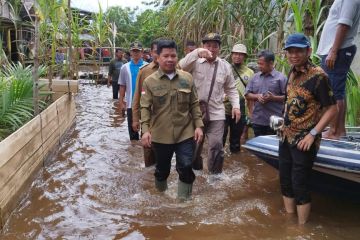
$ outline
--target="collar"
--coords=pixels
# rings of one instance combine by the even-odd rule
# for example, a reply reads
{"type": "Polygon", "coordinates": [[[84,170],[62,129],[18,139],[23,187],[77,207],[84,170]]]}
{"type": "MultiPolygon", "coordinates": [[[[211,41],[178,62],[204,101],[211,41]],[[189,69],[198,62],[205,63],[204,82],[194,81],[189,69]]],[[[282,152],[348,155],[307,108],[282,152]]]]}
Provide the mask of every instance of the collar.
{"type": "MultiPolygon", "coordinates": [[[[206,58],[200,58],[199,61],[201,63],[208,62],[210,64],[207,60],[206,58]]],[[[218,56],[214,61],[213,63],[221,60],[218,56]]]]}
{"type": "Polygon", "coordinates": [[[155,63],[154,62],[153,60],[150,64],[149,62],[149,67],[153,69],[155,68],[159,68],[159,65],[155,63]]]}
{"type": "Polygon", "coordinates": [[[132,59],[131,58],[130,64],[132,65],[139,66],[143,65],[143,61],[144,60],[140,59],[137,64],[134,63],[132,59]]]}
{"type": "MultiPolygon", "coordinates": [[[[158,70],[159,78],[161,78],[161,79],[165,77],[169,80],[168,75],[167,77],[166,73],[164,73],[159,67],[158,70]]],[[[178,69],[175,69],[175,75],[173,79],[178,75],[178,69]]]]}
{"type": "Polygon", "coordinates": [[[275,77],[276,73],[276,71],[274,67],[271,72],[266,74],[262,73],[260,73],[261,76],[266,75],[272,75],[270,76],[275,77]]]}
{"type": "Polygon", "coordinates": [[[301,67],[298,71],[295,67],[292,67],[292,71],[295,75],[304,74],[308,73],[309,69],[315,65],[309,60],[302,66],[301,67]]]}

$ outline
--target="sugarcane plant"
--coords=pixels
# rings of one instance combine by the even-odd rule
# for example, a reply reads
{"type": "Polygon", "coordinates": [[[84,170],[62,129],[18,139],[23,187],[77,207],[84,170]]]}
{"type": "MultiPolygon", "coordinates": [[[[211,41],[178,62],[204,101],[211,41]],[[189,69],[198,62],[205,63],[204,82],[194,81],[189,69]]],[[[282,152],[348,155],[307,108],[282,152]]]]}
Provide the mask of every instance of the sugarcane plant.
{"type": "Polygon", "coordinates": [[[94,14],[93,15],[93,21],[92,23],[89,27],[89,32],[95,37],[95,41],[93,41],[92,46],[94,68],[96,69],[96,79],[95,83],[97,84],[99,82],[100,66],[102,60],[101,57],[101,47],[103,47],[105,42],[112,42],[109,38],[111,29],[111,27],[109,23],[107,15],[103,12],[102,8],[99,1],[99,12],[94,14]],[[98,48],[99,52],[96,52],[98,48]]]}

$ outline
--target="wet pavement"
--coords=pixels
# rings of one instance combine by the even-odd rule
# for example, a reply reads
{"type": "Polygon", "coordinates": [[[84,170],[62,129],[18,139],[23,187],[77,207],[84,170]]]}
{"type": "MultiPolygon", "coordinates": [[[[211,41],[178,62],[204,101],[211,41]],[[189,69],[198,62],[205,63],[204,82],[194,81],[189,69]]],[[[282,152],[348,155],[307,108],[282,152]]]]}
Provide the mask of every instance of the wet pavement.
{"type": "Polygon", "coordinates": [[[230,239],[360,239],[360,207],[349,200],[339,199],[315,193],[313,195],[313,207],[310,222],[301,228],[297,225],[295,216],[285,214],[280,195],[277,171],[262,161],[245,151],[234,155],[227,155],[223,174],[216,178],[209,176],[205,171],[196,171],[196,178],[193,189],[193,200],[179,204],[176,199],[177,187],[177,174],[173,166],[169,181],[169,189],[164,193],[158,193],[154,187],[153,168],[145,168],[142,158],[142,149],[138,142],[129,142],[127,130],[127,123],[116,110],[110,89],[105,86],[96,86],[84,84],[80,86],[81,90],[77,97],[77,115],[76,124],[62,144],[58,153],[48,161],[45,168],[41,171],[22,201],[7,223],[0,238],[8,240],[21,239],[217,239],[225,240],[230,239]]]}

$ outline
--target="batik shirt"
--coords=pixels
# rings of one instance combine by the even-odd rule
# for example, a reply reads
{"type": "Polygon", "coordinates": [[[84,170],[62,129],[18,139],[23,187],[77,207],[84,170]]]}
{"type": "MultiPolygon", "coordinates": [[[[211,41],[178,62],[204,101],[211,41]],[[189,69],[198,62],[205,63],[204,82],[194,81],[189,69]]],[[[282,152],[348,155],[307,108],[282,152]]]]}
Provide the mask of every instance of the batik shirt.
{"type": "MultiPolygon", "coordinates": [[[[322,68],[316,66],[309,62],[299,71],[295,70],[295,68],[292,68],[289,78],[286,90],[287,94],[284,111],[284,126],[282,129],[282,141],[287,140],[291,145],[295,145],[309,133],[316,125],[319,121],[323,113],[324,108],[337,103],[336,102],[331,87],[330,87],[328,78],[322,68]]],[[[321,137],[320,133],[315,140],[315,144],[319,146],[321,137]]]]}

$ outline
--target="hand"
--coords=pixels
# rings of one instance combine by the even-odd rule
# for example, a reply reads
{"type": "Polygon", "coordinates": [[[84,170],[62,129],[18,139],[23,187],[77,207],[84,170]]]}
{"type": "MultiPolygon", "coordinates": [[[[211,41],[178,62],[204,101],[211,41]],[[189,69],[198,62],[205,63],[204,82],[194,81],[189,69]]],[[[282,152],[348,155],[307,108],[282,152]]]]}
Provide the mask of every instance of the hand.
{"type": "Polygon", "coordinates": [[[201,128],[196,128],[195,131],[194,135],[194,139],[198,145],[199,144],[200,144],[203,138],[203,132],[201,128]]]}
{"type": "Polygon", "coordinates": [[[200,48],[196,51],[198,51],[198,56],[201,58],[211,59],[212,58],[212,54],[209,50],[202,48],[200,48]]]}
{"type": "Polygon", "coordinates": [[[265,104],[266,103],[265,100],[264,96],[261,94],[257,94],[257,101],[261,103],[261,104],[265,104]]]}
{"type": "Polygon", "coordinates": [[[274,94],[269,91],[263,96],[264,102],[265,103],[270,102],[274,100],[274,94]]]}
{"type": "Polygon", "coordinates": [[[107,86],[109,89],[110,85],[110,81],[107,82],[107,86]]]}
{"type": "Polygon", "coordinates": [[[337,52],[330,50],[328,55],[325,61],[326,66],[330,69],[334,69],[335,62],[337,58],[337,52]]]}
{"type": "Polygon", "coordinates": [[[144,133],[141,139],[141,144],[142,142],[143,147],[147,148],[151,148],[151,133],[149,132],[145,132],[147,133],[144,133]]]}
{"type": "Polygon", "coordinates": [[[313,143],[315,139],[314,135],[313,137],[310,133],[306,135],[302,140],[298,142],[297,146],[298,150],[303,151],[309,151],[309,150],[313,143]]]}
{"type": "Polygon", "coordinates": [[[126,104],[123,100],[119,99],[118,105],[119,111],[120,113],[124,112],[126,104]]]}
{"type": "Polygon", "coordinates": [[[140,123],[138,122],[133,122],[132,125],[133,131],[138,132],[140,129],[140,123]]]}
{"type": "Polygon", "coordinates": [[[241,114],[240,109],[236,108],[233,108],[232,111],[232,119],[236,118],[235,119],[235,122],[238,123],[241,117],[241,114]]]}

